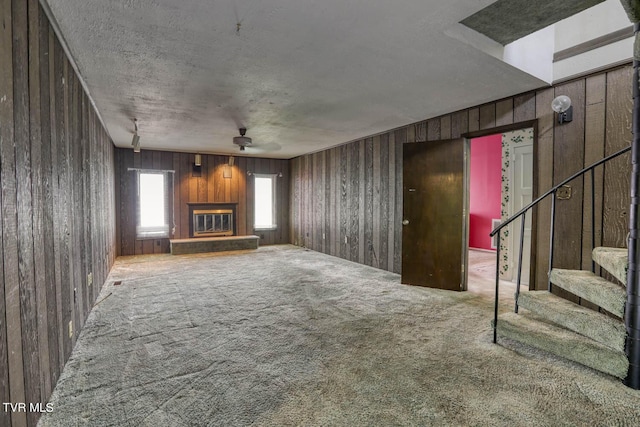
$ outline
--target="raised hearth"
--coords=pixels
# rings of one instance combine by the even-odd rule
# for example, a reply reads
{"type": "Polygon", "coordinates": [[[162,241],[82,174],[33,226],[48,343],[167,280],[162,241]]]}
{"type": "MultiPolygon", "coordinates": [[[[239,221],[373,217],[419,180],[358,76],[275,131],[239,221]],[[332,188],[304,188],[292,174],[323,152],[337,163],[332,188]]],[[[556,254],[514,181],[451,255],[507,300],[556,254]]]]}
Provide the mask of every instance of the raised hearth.
{"type": "Polygon", "coordinates": [[[182,239],[174,239],[170,240],[171,254],[176,255],[200,253],[258,249],[259,236],[251,235],[249,236],[206,237],[202,238],[182,239]]]}

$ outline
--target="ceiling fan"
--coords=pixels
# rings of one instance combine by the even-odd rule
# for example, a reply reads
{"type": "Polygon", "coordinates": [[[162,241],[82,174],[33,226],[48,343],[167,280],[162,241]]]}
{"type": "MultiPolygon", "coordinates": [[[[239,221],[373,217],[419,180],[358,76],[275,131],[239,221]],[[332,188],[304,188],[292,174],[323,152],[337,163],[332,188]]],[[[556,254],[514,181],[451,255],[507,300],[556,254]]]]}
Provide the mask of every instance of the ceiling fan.
{"type": "Polygon", "coordinates": [[[240,146],[240,151],[246,151],[246,150],[257,153],[262,152],[278,151],[282,147],[278,144],[273,142],[267,143],[262,143],[254,144],[250,137],[245,136],[246,132],[246,128],[242,127],[239,130],[240,136],[233,137],[233,144],[240,146]]]}
{"type": "Polygon", "coordinates": [[[250,147],[253,143],[251,138],[245,136],[246,132],[246,128],[239,128],[239,130],[240,136],[235,136],[233,139],[233,143],[239,146],[240,147],[240,151],[245,151],[246,147],[250,147]]]}

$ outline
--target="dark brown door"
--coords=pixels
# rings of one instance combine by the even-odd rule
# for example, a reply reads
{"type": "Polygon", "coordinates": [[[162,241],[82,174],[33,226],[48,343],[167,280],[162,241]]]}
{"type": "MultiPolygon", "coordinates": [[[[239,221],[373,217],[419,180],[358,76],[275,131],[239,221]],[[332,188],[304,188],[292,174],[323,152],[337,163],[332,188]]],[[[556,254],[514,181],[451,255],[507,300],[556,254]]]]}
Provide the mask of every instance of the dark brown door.
{"type": "Polygon", "coordinates": [[[457,291],[466,290],[466,281],[467,221],[465,213],[467,203],[465,152],[467,145],[464,139],[404,144],[403,169],[403,218],[402,241],[402,283],[457,291]]]}

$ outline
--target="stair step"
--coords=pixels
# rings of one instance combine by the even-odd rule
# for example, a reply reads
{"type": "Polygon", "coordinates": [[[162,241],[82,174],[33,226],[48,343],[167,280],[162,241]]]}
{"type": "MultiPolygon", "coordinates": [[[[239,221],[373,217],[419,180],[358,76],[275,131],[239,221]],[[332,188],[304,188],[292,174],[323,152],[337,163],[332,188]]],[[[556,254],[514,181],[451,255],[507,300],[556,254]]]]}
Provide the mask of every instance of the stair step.
{"type": "Polygon", "coordinates": [[[626,299],[626,290],[621,286],[611,282],[596,275],[589,271],[557,269],[553,268],[551,272],[550,279],[554,285],[566,290],[571,293],[595,304],[603,308],[616,316],[622,318],[623,316],[626,299]]]}
{"type": "Polygon", "coordinates": [[[624,248],[597,247],[593,249],[592,258],[595,262],[610,273],[623,284],[626,285],[627,280],[628,260],[628,249],[624,248]]]}
{"type": "Polygon", "coordinates": [[[623,351],[626,337],[626,329],[623,322],[588,308],[583,307],[545,291],[530,291],[519,294],[518,301],[518,306],[535,313],[548,321],[564,327],[616,350],[623,351]]]}
{"type": "Polygon", "coordinates": [[[628,361],[624,352],[612,349],[583,336],[562,328],[545,322],[528,311],[524,310],[521,314],[505,313],[498,318],[497,331],[498,335],[545,351],[581,364],[602,372],[621,378],[627,377],[628,361]]]}

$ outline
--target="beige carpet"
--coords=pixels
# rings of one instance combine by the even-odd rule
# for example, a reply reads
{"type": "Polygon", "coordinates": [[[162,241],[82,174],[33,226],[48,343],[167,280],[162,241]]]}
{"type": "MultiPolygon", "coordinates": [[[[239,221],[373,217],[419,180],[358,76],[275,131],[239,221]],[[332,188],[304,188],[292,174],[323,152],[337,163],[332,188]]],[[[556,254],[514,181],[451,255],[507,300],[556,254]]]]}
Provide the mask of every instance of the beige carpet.
{"type": "MultiPolygon", "coordinates": [[[[185,256],[168,255],[119,258],[85,327],[51,399],[55,411],[42,417],[41,426],[237,426],[324,425],[507,426],[640,425],[640,393],[626,388],[617,379],[512,343],[505,347],[491,344],[493,280],[471,270],[470,292],[458,293],[401,285],[397,275],[292,246],[275,246],[248,253],[185,256]]],[[[511,310],[513,289],[504,284],[502,311],[511,310]]]]}

